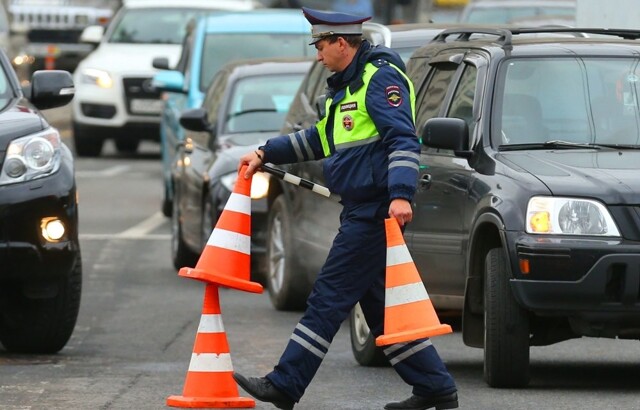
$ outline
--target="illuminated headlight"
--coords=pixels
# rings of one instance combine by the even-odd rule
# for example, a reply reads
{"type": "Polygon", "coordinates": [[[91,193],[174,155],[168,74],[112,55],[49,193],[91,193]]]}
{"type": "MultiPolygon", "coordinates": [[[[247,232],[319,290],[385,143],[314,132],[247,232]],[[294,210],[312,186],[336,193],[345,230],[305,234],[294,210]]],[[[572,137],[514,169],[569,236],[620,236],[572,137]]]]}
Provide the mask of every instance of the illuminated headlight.
{"type": "Polygon", "coordinates": [[[105,71],[96,69],[89,68],[85,69],[81,72],[81,82],[96,85],[102,88],[113,88],[113,81],[109,73],[105,71]]]}
{"type": "Polygon", "coordinates": [[[587,235],[592,236],[621,236],[614,221],[606,207],[599,202],[592,200],[577,198],[549,197],[532,197],[529,201],[527,208],[526,221],[526,232],[533,234],[587,235]]]}
{"type": "Polygon", "coordinates": [[[60,136],[57,130],[53,128],[49,128],[42,132],[13,140],[8,146],[3,166],[0,175],[0,185],[3,185],[27,181],[55,173],[60,168],[60,155],[61,141],[60,136]]]}
{"type": "MultiPolygon", "coordinates": [[[[259,172],[254,174],[252,178],[251,193],[251,199],[260,199],[266,197],[268,193],[269,187],[269,177],[263,173],[259,172]]],[[[237,171],[225,175],[221,178],[221,182],[225,188],[232,192],[234,188],[238,175],[237,171]]]]}
{"type": "Polygon", "coordinates": [[[41,234],[44,239],[49,242],[57,242],[65,236],[66,230],[64,223],[59,219],[55,217],[48,217],[42,219],[41,224],[41,234]]]}

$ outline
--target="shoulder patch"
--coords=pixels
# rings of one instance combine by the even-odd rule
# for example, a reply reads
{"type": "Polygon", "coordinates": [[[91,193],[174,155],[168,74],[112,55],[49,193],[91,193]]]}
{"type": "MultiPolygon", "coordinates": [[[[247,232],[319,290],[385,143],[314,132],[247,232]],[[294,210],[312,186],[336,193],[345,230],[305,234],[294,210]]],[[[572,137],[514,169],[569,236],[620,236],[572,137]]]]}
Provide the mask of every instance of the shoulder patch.
{"type": "Polygon", "coordinates": [[[402,104],[403,100],[399,85],[392,85],[385,88],[385,92],[386,98],[388,103],[393,107],[398,107],[402,104]]]}

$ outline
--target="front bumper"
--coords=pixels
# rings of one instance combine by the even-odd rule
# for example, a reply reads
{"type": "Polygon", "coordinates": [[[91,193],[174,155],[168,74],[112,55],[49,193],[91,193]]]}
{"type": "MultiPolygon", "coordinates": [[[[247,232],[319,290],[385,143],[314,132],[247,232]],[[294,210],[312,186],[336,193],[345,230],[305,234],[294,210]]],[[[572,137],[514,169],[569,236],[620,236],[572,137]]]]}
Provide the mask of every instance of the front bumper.
{"type": "Polygon", "coordinates": [[[640,311],[640,243],[616,239],[604,239],[600,240],[572,238],[535,238],[522,234],[512,242],[516,244],[510,255],[512,269],[515,277],[510,281],[514,296],[523,307],[537,313],[558,316],[578,313],[582,316],[617,318],[637,318],[640,311]],[[527,274],[523,273],[520,268],[522,260],[527,260],[530,268],[527,274]]]}
{"type": "Polygon", "coordinates": [[[62,164],[59,170],[53,175],[24,183],[0,186],[0,280],[22,280],[26,281],[57,277],[69,274],[80,252],[78,237],[78,219],[76,193],[72,158],[69,151],[64,149],[62,164]],[[41,220],[48,217],[56,217],[62,220],[67,230],[66,235],[58,242],[48,242],[41,235],[41,220]]]}

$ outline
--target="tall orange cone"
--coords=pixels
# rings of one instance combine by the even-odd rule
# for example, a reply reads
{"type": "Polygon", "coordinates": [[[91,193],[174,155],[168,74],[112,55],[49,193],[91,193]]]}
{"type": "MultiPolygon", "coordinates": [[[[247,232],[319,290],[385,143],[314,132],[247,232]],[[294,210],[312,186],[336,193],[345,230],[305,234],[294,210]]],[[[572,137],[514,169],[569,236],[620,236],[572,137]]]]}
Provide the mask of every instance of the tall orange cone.
{"type": "Polygon", "coordinates": [[[191,408],[255,408],[255,401],[250,398],[239,397],[237,385],[232,376],[233,372],[228,342],[224,331],[219,300],[219,289],[215,284],[206,284],[202,313],[184,386],[182,396],[169,396],[166,401],[167,406],[191,408]]]}
{"type": "Polygon", "coordinates": [[[440,323],[432,303],[406,245],[400,228],[395,218],[387,218],[385,224],[387,243],[387,252],[385,294],[384,334],[376,338],[376,345],[381,346],[445,334],[452,332],[452,328],[448,325],[440,323]]]}
{"type": "Polygon", "coordinates": [[[252,178],[246,179],[242,178],[247,166],[243,166],[239,174],[234,189],[224,208],[222,213],[194,269],[186,267],[179,270],[179,276],[186,277],[235,289],[255,293],[262,293],[263,289],[261,284],[250,281],[250,254],[251,232],[251,188],[252,178]]]}

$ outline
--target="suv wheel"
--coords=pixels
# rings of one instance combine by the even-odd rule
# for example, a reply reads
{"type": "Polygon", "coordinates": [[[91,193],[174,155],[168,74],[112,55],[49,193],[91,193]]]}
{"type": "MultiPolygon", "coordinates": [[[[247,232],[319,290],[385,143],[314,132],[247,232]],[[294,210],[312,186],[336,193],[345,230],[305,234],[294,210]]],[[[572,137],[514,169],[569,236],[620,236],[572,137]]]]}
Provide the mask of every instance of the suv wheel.
{"type": "Polygon", "coordinates": [[[184,267],[194,267],[198,260],[199,256],[190,250],[182,238],[182,229],[180,221],[180,216],[177,202],[178,200],[178,196],[174,195],[172,208],[171,225],[171,251],[173,266],[178,270],[184,267]]]}
{"type": "Polygon", "coordinates": [[[103,138],[98,135],[98,130],[94,128],[81,125],[73,121],[73,137],[76,154],[81,157],[98,157],[101,153],[104,141],[103,138]]]}
{"type": "Polygon", "coordinates": [[[82,282],[82,267],[81,258],[79,255],[68,273],[58,280],[56,284],[56,294],[52,297],[41,297],[35,298],[29,297],[19,290],[3,285],[2,295],[3,305],[0,315],[0,340],[8,351],[20,353],[34,353],[45,354],[56,353],[64,347],[70,338],[75,326],[80,306],[82,282]]]}
{"type": "Polygon", "coordinates": [[[527,312],[519,306],[512,294],[509,283],[509,272],[506,261],[505,252],[502,248],[494,248],[489,251],[486,257],[485,264],[484,325],[484,379],[492,387],[522,387],[527,385],[529,381],[529,340],[530,332],[527,312]]]}
{"type": "Polygon", "coordinates": [[[384,354],[382,348],[375,345],[375,339],[371,333],[364,316],[362,309],[358,302],[350,313],[350,335],[352,351],[354,357],[359,364],[363,366],[388,366],[389,362],[384,354]]]}
{"type": "Polygon", "coordinates": [[[305,306],[308,287],[304,283],[305,278],[301,272],[296,266],[294,254],[290,211],[285,197],[281,195],[276,198],[269,211],[267,233],[267,259],[268,263],[267,284],[272,304],[277,310],[299,310],[305,306]]]}

